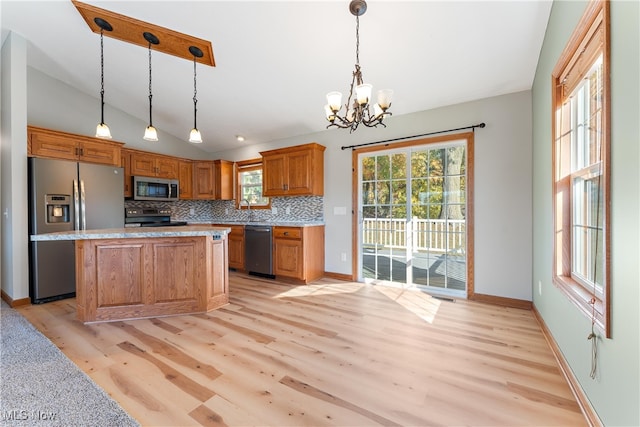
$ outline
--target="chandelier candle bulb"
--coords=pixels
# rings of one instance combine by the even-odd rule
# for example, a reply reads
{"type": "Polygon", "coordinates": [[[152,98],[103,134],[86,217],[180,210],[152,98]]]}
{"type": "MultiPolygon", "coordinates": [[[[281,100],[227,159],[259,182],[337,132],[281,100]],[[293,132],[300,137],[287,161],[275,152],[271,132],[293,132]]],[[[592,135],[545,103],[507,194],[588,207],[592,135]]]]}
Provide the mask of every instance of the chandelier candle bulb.
{"type": "Polygon", "coordinates": [[[330,104],[326,104],[324,107],[327,120],[331,121],[335,120],[335,116],[334,112],[329,105],[330,104]]]}
{"type": "Polygon", "coordinates": [[[356,93],[357,101],[359,105],[366,105],[369,101],[371,97],[372,89],[372,85],[370,84],[361,84],[356,87],[356,93]]]}
{"type": "Polygon", "coordinates": [[[333,112],[336,112],[340,110],[342,102],[342,95],[340,92],[335,91],[331,92],[330,92],[326,95],[328,104],[333,112]]]}
{"type": "Polygon", "coordinates": [[[393,91],[388,89],[378,90],[378,103],[380,107],[384,111],[390,107],[393,93],[393,91]]]}
{"type": "Polygon", "coordinates": [[[374,108],[374,117],[377,118],[378,118],[383,115],[384,111],[383,110],[380,106],[379,104],[375,104],[373,108],[374,108]]]}

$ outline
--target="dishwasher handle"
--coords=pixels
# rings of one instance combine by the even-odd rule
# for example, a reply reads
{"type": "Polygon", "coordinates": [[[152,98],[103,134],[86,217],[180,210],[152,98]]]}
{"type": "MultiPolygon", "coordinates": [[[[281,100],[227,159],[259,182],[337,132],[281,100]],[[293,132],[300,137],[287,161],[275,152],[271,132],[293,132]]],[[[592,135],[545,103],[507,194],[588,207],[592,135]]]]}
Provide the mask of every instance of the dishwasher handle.
{"type": "Polygon", "coordinates": [[[271,227],[261,227],[251,226],[245,228],[245,231],[260,232],[271,232],[271,227]]]}

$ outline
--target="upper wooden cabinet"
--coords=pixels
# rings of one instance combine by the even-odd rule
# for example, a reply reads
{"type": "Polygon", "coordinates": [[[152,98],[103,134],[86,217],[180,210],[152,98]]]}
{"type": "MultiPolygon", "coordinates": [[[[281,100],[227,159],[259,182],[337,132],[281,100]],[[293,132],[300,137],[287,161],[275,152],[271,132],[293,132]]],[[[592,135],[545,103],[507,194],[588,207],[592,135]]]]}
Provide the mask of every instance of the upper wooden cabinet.
{"type": "Polygon", "coordinates": [[[131,150],[125,149],[123,148],[121,151],[121,161],[120,165],[124,170],[124,197],[133,197],[133,187],[131,171],[131,150]]]}
{"type": "Polygon", "coordinates": [[[177,158],[168,156],[153,154],[153,153],[138,151],[132,151],[131,160],[131,175],[136,176],[140,176],[157,177],[171,179],[179,179],[179,162],[177,158]]]}
{"type": "Polygon", "coordinates": [[[46,129],[32,126],[27,126],[28,140],[28,155],[35,157],[62,159],[117,166],[121,164],[121,149],[122,143],[102,139],[46,129]]]}
{"type": "Polygon", "coordinates": [[[215,199],[224,200],[234,200],[234,163],[229,161],[221,160],[214,160],[215,170],[215,199]]]}
{"type": "Polygon", "coordinates": [[[197,161],[193,163],[193,199],[213,199],[215,194],[214,181],[214,163],[211,161],[197,161]]]}
{"type": "Polygon", "coordinates": [[[189,160],[179,160],[179,199],[193,199],[193,162],[189,160]]]}
{"type": "Polygon", "coordinates": [[[324,155],[325,147],[316,143],[311,143],[302,145],[261,152],[263,173],[263,196],[291,196],[314,195],[322,196],[324,192],[324,155]]]}
{"type": "Polygon", "coordinates": [[[222,160],[216,160],[214,161],[200,161],[194,162],[193,167],[194,184],[193,195],[193,199],[204,199],[231,200],[234,198],[233,171],[233,162],[222,160]]]}

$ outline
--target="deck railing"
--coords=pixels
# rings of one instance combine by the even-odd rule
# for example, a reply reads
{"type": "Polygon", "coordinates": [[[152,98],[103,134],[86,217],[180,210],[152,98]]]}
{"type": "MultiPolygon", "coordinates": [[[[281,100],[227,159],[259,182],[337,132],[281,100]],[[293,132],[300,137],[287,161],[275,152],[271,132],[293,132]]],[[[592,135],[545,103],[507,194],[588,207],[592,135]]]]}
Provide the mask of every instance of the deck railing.
{"type": "Polygon", "coordinates": [[[362,225],[363,245],[379,245],[390,248],[403,248],[410,246],[415,251],[449,252],[455,250],[463,250],[466,246],[465,236],[466,232],[466,220],[415,219],[408,221],[404,219],[364,219],[362,225]]]}

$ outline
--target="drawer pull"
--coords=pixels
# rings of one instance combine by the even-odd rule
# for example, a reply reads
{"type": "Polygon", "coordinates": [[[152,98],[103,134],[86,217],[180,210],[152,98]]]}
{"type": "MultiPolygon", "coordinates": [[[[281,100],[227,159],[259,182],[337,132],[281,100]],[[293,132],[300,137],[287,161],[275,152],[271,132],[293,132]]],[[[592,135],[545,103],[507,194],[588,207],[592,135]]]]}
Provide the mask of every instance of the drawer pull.
{"type": "Polygon", "coordinates": [[[287,236],[289,235],[289,232],[284,232],[284,235],[287,236]]]}

